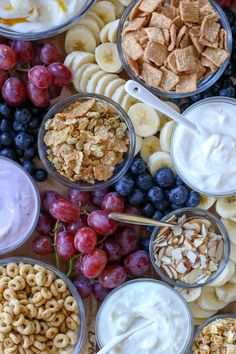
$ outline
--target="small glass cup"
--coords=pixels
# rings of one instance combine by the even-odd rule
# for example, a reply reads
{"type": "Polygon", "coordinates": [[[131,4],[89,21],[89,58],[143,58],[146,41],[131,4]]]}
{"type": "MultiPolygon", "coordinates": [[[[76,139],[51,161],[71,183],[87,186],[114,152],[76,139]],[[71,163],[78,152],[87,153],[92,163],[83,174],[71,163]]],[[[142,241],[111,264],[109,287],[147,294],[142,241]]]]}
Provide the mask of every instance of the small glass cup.
{"type": "Polygon", "coordinates": [[[39,265],[51,271],[56,274],[57,278],[64,280],[72,296],[75,298],[78,305],[79,312],[80,324],[78,327],[78,338],[76,344],[75,343],[73,354],[77,354],[79,353],[84,340],[85,330],[86,324],[85,311],[82,299],[81,298],[78,291],[73,284],[66,276],[66,275],[61,272],[55,267],[42,261],[29,258],[25,257],[9,257],[11,258],[7,258],[0,260],[0,266],[5,266],[10,263],[15,263],[17,264],[22,263],[26,263],[34,265],[39,265]]]}
{"type": "Polygon", "coordinates": [[[41,161],[49,174],[58,182],[68,187],[81,190],[82,191],[92,191],[100,189],[104,189],[117,182],[127,171],[131,163],[134,156],[135,146],[135,134],[133,125],[130,119],[127,114],[122,107],[107,97],[95,94],[78,94],[71,96],[64,99],[55,105],[49,110],[41,124],[38,137],[38,146],[39,154],[41,161]],[[56,113],[60,112],[72,103],[80,101],[85,101],[93,98],[99,102],[104,102],[113,108],[119,116],[120,120],[124,122],[127,126],[127,136],[130,142],[128,152],[123,154],[123,162],[116,166],[115,170],[112,177],[106,181],[96,181],[93,185],[82,181],[74,182],[70,181],[70,180],[58,173],[52,164],[47,157],[47,148],[43,140],[46,132],[45,128],[45,124],[48,120],[53,118],[56,113]]]}
{"type": "Polygon", "coordinates": [[[179,294],[176,290],[169,286],[169,285],[157,280],[149,278],[139,278],[141,279],[137,279],[131,280],[127,282],[112,290],[111,292],[105,299],[102,303],[98,311],[95,322],[95,333],[97,342],[100,349],[105,345],[101,342],[99,331],[99,318],[101,313],[103,309],[114,294],[115,293],[120,291],[121,289],[126,288],[132,284],[137,283],[142,283],[146,282],[151,283],[165,287],[172,292],[181,300],[186,308],[186,310],[188,314],[190,330],[189,331],[189,335],[186,341],[185,347],[184,347],[182,352],[177,354],[183,354],[187,353],[190,347],[191,342],[192,344],[192,339],[194,331],[192,312],[188,304],[181,294],[179,294]]]}
{"type": "Polygon", "coordinates": [[[161,277],[161,279],[169,284],[174,287],[185,288],[196,288],[203,287],[208,285],[216,279],[223,271],[227,264],[229,260],[230,250],[230,242],[227,230],[221,221],[214,215],[208,211],[196,208],[183,208],[174,211],[165,216],[161,221],[166,221],[173,216],[177,216],[179,219],[183,214],[187,218],[191,217],[198,218],[204,218],[210,221],[214,227],[214,231],[218,234],[223,236],[224,248],[223,255],[222,259],[216,272],[212,276],[202,283],[190,284],[180,281],[169,278],[166,273],[162,271],[160,267],[156,264],[153,252],[153,243],[159,231],[159,227],[156,227],[152,233],[149,245],[149,252],[152,265],[157,274],[161,277]]]}
{"type": "Polygon", "coordinates": [[[36,202],[35,210],[35,214],[34,219],[30,221],[29,228],[21,238],[19,234],[15,239],[15,242],[3,248],[0,248],[0,255],[2,255],[10,252],[17,249],[18,248],[24,244],[30,237],[35,229],[38,222],[39,217],[40,213],[40,197],[38,189],[32,177],[16,162],[4,157],[0,157],[0,167],[1,165],[1,161],[6,161],[11,164],[15,167],[19,169],[25,176],[25,177],[29,182],[30,183],[35,194],[35,204],[36,202]]]}
{"type": "MultiPolygon", "coordinates": [[[[152,87],[147,84],[136,75],[129,65],[125,54],[122,47],[122,33],[125,26],[130,16],[132,10],[139,0],[133,0],[126,9],[123,14],[120,21],[118,29],[117,42],[119,55],[124,68],[127,73],[132,79],[137,81],[147,89],[151,91],[154,95],[159,96],[166,98],[172,99],[177,98],[183,98],[198,94],[208,89],[221,77],[225,70],[230,60],[230,56],[226,59],[222,66],[214,73],[210,75],[199,83],[197,89],[191,92],[178,93],[174,91],[163,91],[156,88],[152,87]]],[[[213,0],[209,0],[214,9],[218,14],[220,18],[220,22],[227,35],[228,51],[231,56],[232,51],[233,41],[231,27],[227,18],[224,12],[220,6],[213,0]]],[[[163,1],[168,4],[170,3],[170,0],[163,1]]]]}

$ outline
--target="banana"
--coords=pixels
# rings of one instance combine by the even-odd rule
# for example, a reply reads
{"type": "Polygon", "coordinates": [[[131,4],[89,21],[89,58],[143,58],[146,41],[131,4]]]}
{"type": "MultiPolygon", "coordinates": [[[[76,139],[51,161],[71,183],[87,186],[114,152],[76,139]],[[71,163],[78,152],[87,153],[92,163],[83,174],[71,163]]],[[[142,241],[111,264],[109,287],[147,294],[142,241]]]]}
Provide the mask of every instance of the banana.
{"type": "Polygon", "coordinates": [[[94,54],[85,52],[76,51],[72,53],[74,53],[75,57],[71,66],[71,68],[72,74],[76,72],[83,64],[90,64],[95,63],[95,58],[94,54]]]}
{"type": "Polygon", "coordinates": [[[116,18],[120,18],[124,10],[124,7],[119,1],[115,0],[110,0],[110,3],[111,1],[114,6],[115,6],[116,18]]]}
{"type": "Polygon", "coordinates": [[[172,160],[171,159],[170,154],[166,152],[159,151],[153,154],[149,157],[147,165],[150,172],[154,177],[155,174],[160,168],[165,167],[171,168],[173,170],[172,160]]]}
{"type": "Polygon", "coordinates": [[[100,1],[96,3],[95,4],[92,9],[102,20],[105,24],[114,21],[116,18],[116,9],[113,3],[109,1],[100,1]]]}
{"type": "Polygon", "coordinates": [[[136,156],[139,152],[141,148],[142,144],[142,142],[143,138],[137,135],[135,136],[136,138],[136,143],[134,156],[136,156]]]}
{"type": "MultiPolygon", "coordinates": [[[[79,93],[80,90],[80,80],[84,71],[85,69],[86,71],[86,67],[87,68],[92,64],[86,63],[88,64],[83,64],[75,71],[73,71],[73,79],[72,81],[75,88],[79,93]]],[[[93,65],[95,65],[94,63],[93,65]]]]}
{"type": "Polygon", "coordinates": [[[86,90],[87,84],[89,80],[95,73],[100,71],[100,67],[96,64],[88,64],[90,65],[86,68],[85,69],[82,74],[79,85],[81,91],[86,92],[86,90]]]}
{"type": "Polygon", "coordinates": [[[217,297],[228,304],[234,301],[236,301],[236,285],[232,283],[228,283],[220,287],[216,287],[215,289],[217,297]]]}
{"type": "Polygon", "coordinates": [[[156,134],[158,130],[160,122],[160,119],[158,114],[156,110],[143,103],[138,103],[134,105],[129,109],[128,114],[130,118],[133,123],[136,134],[140,136],[145,137],[151,136],[156,134]]]}
{"type": "Polygon", "coordinates": [[[104,95],[105,89],[107,85],[110,81],[115,79],[118,78],[118,75],[113,74],[109,74],[105,73],[105,75],[100,78],[97,82],[95,90],[95,93],[104,95]]]}
{"type": "Polygon", "coordinates": [[[147,163],[150,156],[154,153],[161,150],[159,138],[155,136],[151,136],[143,139],[140,154],[143,160],[147,163]]]}
{"type": "Polygon", "coordinates": [[[119,0],[119,1],[122,5],[126,7],[130,4],[132,0],[119,0]]]}
{"type": "Polygon", "coordinates": [[[229,219],[222,218],[220,219],[222,223],[223,223],[227,230],[231,243],[232,245],[233,243],[236,247],[236,223],[229,219]]]}
{"type": "Polygon", "coordinates": [[[230,255],[229,259],[236,265],[236,246],[232,243],[231,242],[230,249],[230,255]]]}
{"type": "Polygon", "coordinates": [[[125,86],[124,84],[122,85],[116,89],[114,93],[111,98],[113,98],[111,99],[119,104],[121,104],[121,103],[126,93],[125,86]]]}
{"type": "Polygon", "coordinates": [[[188,303],[190,302],[194,302],[195,301],[200,297],[202,289],[200,288],[190,289],[180,288],[176,287],[175,289],[181,294],[188,303]]]}
{"type": "Polygon", "coordinates": [[[109,82],[105,89],[104,95],[110,98],[111,98],[117,88],[124,84],[125,84],[125,80],[121,79],[122,78],[118,78],[116,79],[115,79],[109,82]]]}
{"type": "Polygon", "coordinates": [[[80,20],[79,24],[82,25],[83,25],[91,30],[96,40],[97,44],[97,46],[100,42],[100,29],[97,22],[96,21],[93,17],[88,14],[80,20]]]}
{"type": "Polygon", "coordinates": [[[112,43],[116,43],[117,41],[117,34],[120,20],[117,20],[110,23],[110,26],[108,32],[108,41],[112,43]]]}
{"type": "Polygon", "coordinates": [[[105,25],[105,24],[99,16],[93,11],[89,11],[88,14],[90,16],[93,18],[94,18],[98,25],[100,29],[101,31],[102,29],[105,25]]]}
{"type": "Polygon", "coordinates": [[[86,88],[86,92],[89,93],[95,93],[96,88],[97,84],[98,80],[107,74],[102,70],[101,70],[97,72],[92,75],[87,84],[86,88]]]}
{"type": "Polygon", "coordinates": [[[236,223],[236,218],[230,218],[230,220],[236,223]]]}
{"type": "MultiPolygon", "coordinates": [[[[165,123],[168,123],[166,122],[170,121],[170,117],[169,117],[166,115],[160,112],[159,111],[161,121],[160,128],[161,130],[165,123]]],[[[166,104],[179,113],[181,112],[180,108],[177,105],[170,101],[165,101],[165,105],[166,104]]]]}
{"type": "Polygon", "coordinates": [[[95,56],[97,63],[100,67],[103,70],[109,73],[118,73],[122,71],[122,64],[120,60],[117,48],[117,45],[114,43],[103,43],[95,49],[95,56]]]}
{"type": "Polygon", "coordinates": [[[221,286],[227,283],[232,277],[235,271],[235,266],[233,262],[229,260],[221,274],[212,282],[208,285],[211,287],[214,287],[221,286]]]}
{"type": "Polygon", "coordinates": [[[207,210],[211,208],[215,202],[217,198],[211,197],[204,195],[201,194],[200,197],[200,202],[197,207],[203,209],[203,210],[207,210]]]}
{"type": "Polygon", "coordinates": [[[189,304],[190,308],[193,314],[193,317],[196,318],[200,318],[205,319],[210,317],[216,314],[217,310],[207,310],[203,309],[199,306],[197,302],[192,302],[190,303],[189,304]]]}
{"type": "Polygon", "coordinates": [[[92,31],[88,28],[83,25],[78,24],[72,28],[66,33],[65,42],[65,50],[67,54],[68,54],[74,51],[81,51],[93,53],[95,52],[96,44],[97,46],[96,40],[92,31]]]}
{"type": "Polygon", "coordinates": [[[71,70],[73,62],[76,56],[76,54],[75,53],[77,52],[73,52],[71,53],[70,54],[66,56],[64,63],[64,65],[70,69],[71,70]]]}
{"type": "Polygon", "coordinates": [[[138,101],[127,93],[126,93],[121,102],[121,105],[123,109],[127,112],[131,106],[132,106],[138,102],[138,101]]]}
{"type": "Polygon", "coordinates": [[[204,321],[205,323],[205,319],[201,318],[193,318],[193,320],[194,326],[198,326],[202,324],[204,321]]]}
{"type": "Polygon", "coordinates": [[[102,29],[100,33],[100,42],[103,43],[107,43],[108,41],[108,36],[109,30],[111,26],[111,23],[107,23],[102,29]]]}
{"type": "Polygon", "coordinates": [[[203,287],[202,290],[201,294],[197,301],[198,305],[204,310],[213,310],[218,311],[224,308],[227,304],[223,301],[219,299],[216,295],[215,291],[216,290],[212,287],[205,286],[207,287],[203,287]]]}
{"type": "Polygon", "coordinates": [[[236,218],[236,196],[232,196],[234,197],[219,198],[217,199],[216,206],[216,210],[219,215],[224,218],[236,218]]]}
{"type": "Polygon", "coordinates": [[[231,283],[236,285],[236,271],[233,276],[230,280],[230,284],[231,283]]]}
{"type": "Polygon", "coordinates": [[[164,124],[163,128],[161,130],[160,136],[160,140],[161,150],[163,151],[170,152],[171,137],[173,129],[174,129],[175,123],[175,122],[171,120],[171,121],[168,122],[164,124]]]}

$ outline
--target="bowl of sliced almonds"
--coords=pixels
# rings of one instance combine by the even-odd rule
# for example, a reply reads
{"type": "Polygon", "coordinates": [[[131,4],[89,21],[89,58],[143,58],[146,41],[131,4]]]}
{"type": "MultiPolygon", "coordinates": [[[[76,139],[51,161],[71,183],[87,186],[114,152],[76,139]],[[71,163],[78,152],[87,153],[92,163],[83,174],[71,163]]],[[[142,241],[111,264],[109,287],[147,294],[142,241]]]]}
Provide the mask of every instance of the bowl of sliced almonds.
{"type": "Polygon", "coordinates": [[[173,227],[166,227],[156,228],[151,237],[149,249],[153,267],[159,276],[170,285],[182,288],[196,288],[205,286],[210,284],[213,286],[217,279],[225,268],[229,260],[230,248],[230,243],[228,234],[224,226],[216,216],[207,211],[195,208],[181,208],[165,216],[162,220],[172,224],[173,222],[173,227]]]}

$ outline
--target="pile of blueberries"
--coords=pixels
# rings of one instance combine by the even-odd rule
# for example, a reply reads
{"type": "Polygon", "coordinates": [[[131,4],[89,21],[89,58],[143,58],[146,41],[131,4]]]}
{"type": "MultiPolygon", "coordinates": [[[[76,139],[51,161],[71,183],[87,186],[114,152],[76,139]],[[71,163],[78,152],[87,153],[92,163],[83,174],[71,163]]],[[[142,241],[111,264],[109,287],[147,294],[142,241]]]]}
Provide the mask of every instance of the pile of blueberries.
{"type": "Polygon", "coordinates": [[[9,158],[21,164],[25,170],[35,178],[35,180],[41,182],[47,180],[47,172],[43,169],[37,169],[33,160],[38,156],[37,141],[38,129],[45,113],[44,110],[30,105],[13,108],[2,102],[0,102],[0,156],[9,158]]]}

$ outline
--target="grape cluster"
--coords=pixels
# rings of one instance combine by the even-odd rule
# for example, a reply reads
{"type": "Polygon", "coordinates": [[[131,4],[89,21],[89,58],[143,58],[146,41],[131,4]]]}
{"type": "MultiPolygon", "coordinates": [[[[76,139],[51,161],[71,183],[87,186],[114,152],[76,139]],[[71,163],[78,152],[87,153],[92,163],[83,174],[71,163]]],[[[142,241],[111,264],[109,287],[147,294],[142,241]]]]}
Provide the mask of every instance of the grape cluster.
{"type": "Polygon", "coordinates": [[[92,193],[69,189],[67,199],[63,197],[58,193],[54,191],[48,191],[42,195],[42,210],[36,230],[39,234],[33,241],[33,248],[34,252],[40,255],[56,254],[57,260],[64,261],[69,261],[69,270],[67,274],[72,277],[75,285],[82,297],[85,298],[92,294],[100,301],[114,288],[126,281],[130,277],[139,277],[146,273],[149,268],[150,262],[148,252],[138,248],[139,242],[136,232],[132,225],[123,224],[119,224],[108,217],[109,212],[123,212],[135,214],[140,214],[139,208],[126,204],[124,200],[117,192],[105,190],[96,191],[92,193]]]}

